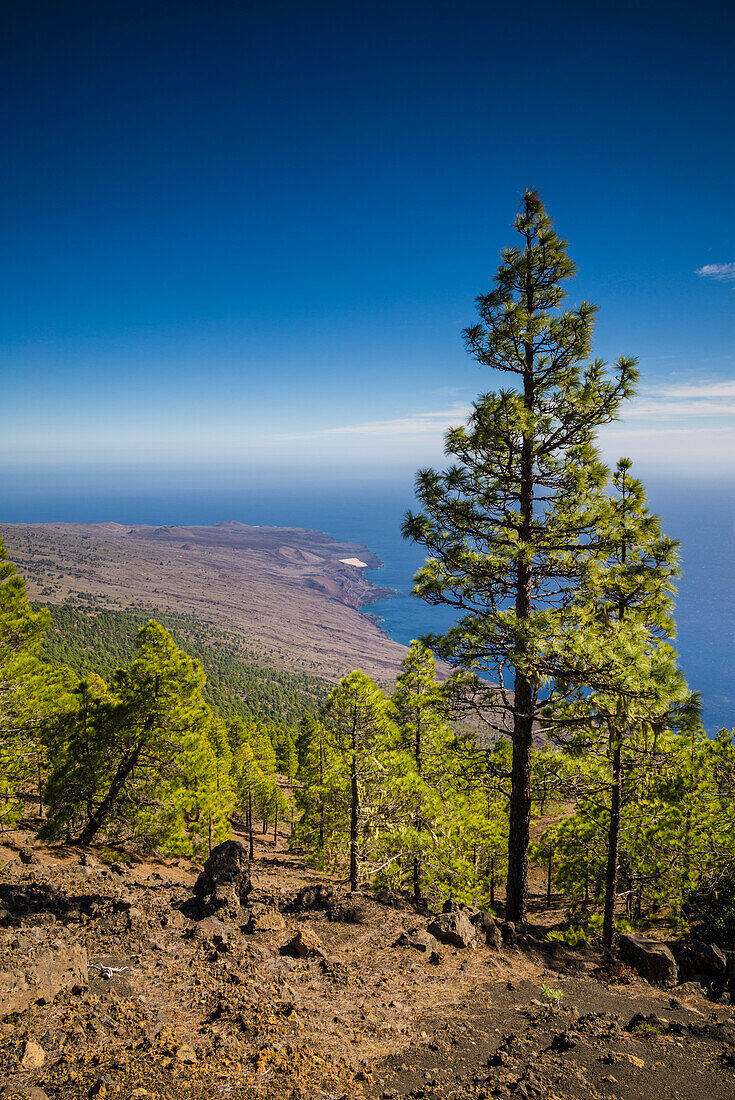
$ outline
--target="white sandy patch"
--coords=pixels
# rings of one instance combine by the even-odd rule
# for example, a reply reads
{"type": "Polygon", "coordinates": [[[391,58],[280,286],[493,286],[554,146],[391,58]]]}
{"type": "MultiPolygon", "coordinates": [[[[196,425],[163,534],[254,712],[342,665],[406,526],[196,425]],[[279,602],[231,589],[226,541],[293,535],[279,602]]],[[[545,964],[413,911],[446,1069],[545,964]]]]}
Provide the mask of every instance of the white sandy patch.
{"type": "Polygon", "coordinates": [[[345,564],[360,568],[367,568],[367,563],[364,562],[357,558],[349,558],[347,559],[338,559],[343,564],[345,564]]]}

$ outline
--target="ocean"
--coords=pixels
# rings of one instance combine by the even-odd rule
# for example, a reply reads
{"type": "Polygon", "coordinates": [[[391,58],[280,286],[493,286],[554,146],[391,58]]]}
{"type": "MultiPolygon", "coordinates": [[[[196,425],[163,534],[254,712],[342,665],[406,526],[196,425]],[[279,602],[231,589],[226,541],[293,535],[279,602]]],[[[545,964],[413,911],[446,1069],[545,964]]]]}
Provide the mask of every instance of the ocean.
{"type": "MultiPolygon", "coordinates": [[[[45,522],[60,521],[158,524],[205,524],[234,519],[249,524],[304,527],[321,530],[337,538],[365,544],[382,559],[384,566],[368,575],[377,584],[395,588],[397,595],[364,609],[381,618],[384,631],[403,644],[427,632],[443,632],[453,621],[451,609],[429,606],[410,594],[412,576],[423,562],[422,549],[403,540],[399,531],[404,512],[413,505],[411,481],[378,484],[355,481],[351,486],[277,488],[260,486],[195,489],[182,485],[157,489],[153,478],[132,492],[122,482],[103,491],[72,483],[54,492],[37,485],[27,492],[7,478],[0,490],[0,522],[45,522]]],[[[708,733],[735,726],[735,583],[732,560],[735,543],[735,484],[661,481],[646,481],[651,508],[661,516],[664,532],[681,542],[682,571],[676,608],[677,642],[682,667],[691,688],[703,694],[703,723],[708,733]]]]}

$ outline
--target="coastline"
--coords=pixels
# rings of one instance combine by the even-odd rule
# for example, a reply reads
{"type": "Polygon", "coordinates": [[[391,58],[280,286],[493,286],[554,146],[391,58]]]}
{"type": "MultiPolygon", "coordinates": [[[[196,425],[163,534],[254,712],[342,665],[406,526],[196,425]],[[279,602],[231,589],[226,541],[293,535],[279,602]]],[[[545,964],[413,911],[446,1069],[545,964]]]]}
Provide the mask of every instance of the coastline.
{"type": "Polygon", "coordinates": [[[199,527],[104,524],[0,524],[8,555],[26,582],[30,600],[51,604],[77,604],[85,609],[134,609],[186,614],[238,633],[248,645],[256,662],[336,679],[359,667],[382,680],[396,675],[406,649],[381,628],[375,615],[359,610],[396,595],[396,589],[377,585],[364,574],[382,569],[384,562],[362,543],[341,542],[319,531],[290,527],[269,528],[228,522],[199,527]],[[340,559],[357,557],[371,569],[346,564],[340,559]]]}

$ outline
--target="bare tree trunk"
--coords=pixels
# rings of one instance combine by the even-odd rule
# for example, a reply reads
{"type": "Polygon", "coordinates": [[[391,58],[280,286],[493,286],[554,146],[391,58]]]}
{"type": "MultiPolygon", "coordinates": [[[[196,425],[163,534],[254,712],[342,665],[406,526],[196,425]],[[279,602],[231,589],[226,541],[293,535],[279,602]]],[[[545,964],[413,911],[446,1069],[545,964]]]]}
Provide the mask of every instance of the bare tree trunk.
{"type": "Polygon", "coordinates": [[[252,789],[249,784],[248,791],[248,821],[249,843],[249,858],[252,862],[254,856],[253,817],[252,806],[252,789]]]}
{"type": "Polygon", "coordinates": [[[323,784],[324,750],[321,734],[319,747],[320,753],[319,760],[320,798],[319,838],[319,845],[320,857],[323,853],[324,849],[325,815],[323,784]]]}
{"type": "Polygon", "coordinates": [[[421,889],[421,862],[418,857],[414,857],[413,862],[413,895],[416,902],[420,901],[422,896],[421,889]]]}
{"type": "MultiPolygon", "coordinates": [[[[516,648],[517,665],[515,671],[512,744],[513,748],[509,821],[508,871],[506,897],[506,919],[518,923],[525,923],[527,903],[528,850],[530,838],[531,796],[531,761],[534,709],[534,692],[532,683],[519,665],[527,655],[527,644],[520,638],[516,648]]],[[[533,505],[533,436],[524,433],[521,451],[519,497],[521,520],[519,531],[520,542],[530,544],[532,539],[533,505]]],[[[531,616],[532,566],[523,558],[517,565],[515,608],[517,620],[522,623],[531,616]]],[[[533,363],[534,355],[532,343],[525,345],[524,406],[530,411],[534,404],[533,363]]],[[[529,271],[527,279],[526,303],[529,314],[533,313],[533,298],[529,271]]]]}
{"type": "Polygon", "coordinates": [[[495,856],[493,853],[490,858],[490,887],[489,900],[490,908],[494,910],[495,908],[495,888],[496,884],[495,873],[495,856]]]}
{"type": "MultiPolygon", "coordinates": [[[[422,777],[422,734],[420,716],[418,711],[416,718],[415,745],[414,743],[415,761],[418,775],[422,777]]],[[[413,893],[415,902],[420,902],[422,895],[421,889],[422,869],[421,856],[415,855],[413,861],[413,893]]],[[[423,824],[420,805],[416,812],[414,822],[418,837],[420,838],[423,824]]]]}
{"type": "MultiPolygon", "coordinates": [[[[603,948],[607,951],[611,950],[613,941],[618,869],[622,784],[621,750],[622,742],[622,730],[613,724],[610,731],[611,764],[612,774],[610,814],[608,832],[603,931],[603,948]]],[[[625,565],[627,558],[627,544],[624,538],[621,547],[621,563],[625,565]]],[[[625,615],[625,607],[622,597],[618,609],[618,621],[623,622],[625,615]]],[[[624,470],[622,491],[625,496],[626,483],[624,470]]]]}
{"type": "Polygon", "coordinates": [[[90,817],[80,836],[79,841],[80,846],[85,847],[90,843],[105,821],[116,799],[135,767],[144,744],[140,740],[131,754],[119,766],[107,793],[97,808],[90,817]]]}
{"type": "Polygon", "coordinates": [[[520,924],[526,920],[528,860],[528,849],[530,837],[531,797],[531,758],[532,736],[531,702],[532,696],[531,685],[524,675],[516,674],[515,725],[513,744],[512,779],[509,814],[508,870],[506,900],[506,919],[520,924]]]}
{"type": "Polygon", "coordinates": [[[351,757],[351,806],[350,829],[350,888],[351,892],[357,891],[359,885],[358,876],[358,832],[359,810],[359,795],[357,775],[357,741],[356,716],[354,716],[352,726],[351,757]]]}
{"type": "Polygon", "coordinates": [[[612,763],[612,780],[610,818],[609,822],[603,929],[603,946],[606,951],[611,950],[613,941],[618,868],[622,776],[620,739],[618,739],[613,750],[612,763]]]}

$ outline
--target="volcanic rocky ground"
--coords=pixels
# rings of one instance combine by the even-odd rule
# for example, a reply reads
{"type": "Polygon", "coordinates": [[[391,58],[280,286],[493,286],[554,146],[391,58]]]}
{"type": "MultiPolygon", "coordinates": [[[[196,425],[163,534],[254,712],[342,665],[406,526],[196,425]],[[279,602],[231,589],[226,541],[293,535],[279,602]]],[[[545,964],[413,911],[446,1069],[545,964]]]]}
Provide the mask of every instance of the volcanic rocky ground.
{"type": "Polygon", "coordinates": [[[246,1098],[426,1097],[434,1100],[505,1097],[533,1100],[598,1097],[725,1100],[735,1095],[735,1013],[729,1005],[706,1000],[697,984],[659,991],[619,964],[606,968],[596,951],[546,944],[538,927],[517,939],[472,910],[437,916],[419,912],[403,897],[348,894],[343,883],[306,868],[296,854],[261,843],[239,886],[202,880],[199,867],[184,861],[126,860],[121,852],[40,846],[19,832],[3,838],[0,896],[0,1096],[20,1100],[94,1097],[124,1100],[246,1098]],[[426,932],[429,927],[451,942],[441,942],[426,932]]]}

